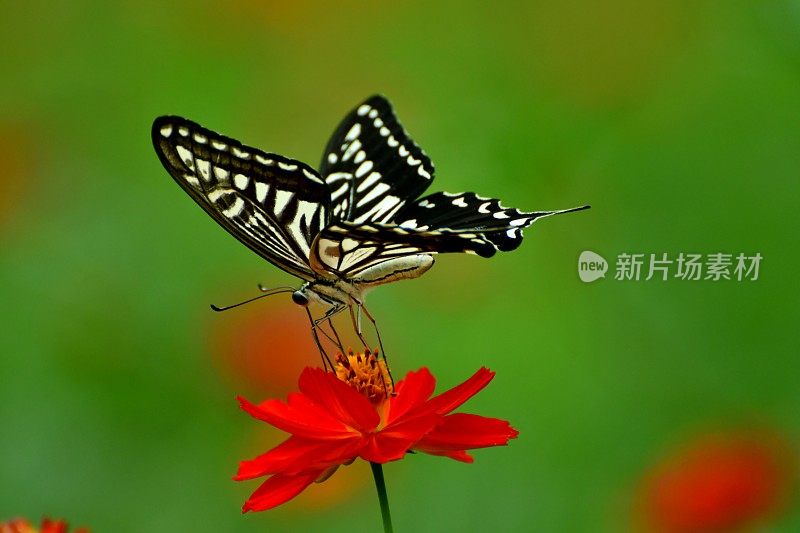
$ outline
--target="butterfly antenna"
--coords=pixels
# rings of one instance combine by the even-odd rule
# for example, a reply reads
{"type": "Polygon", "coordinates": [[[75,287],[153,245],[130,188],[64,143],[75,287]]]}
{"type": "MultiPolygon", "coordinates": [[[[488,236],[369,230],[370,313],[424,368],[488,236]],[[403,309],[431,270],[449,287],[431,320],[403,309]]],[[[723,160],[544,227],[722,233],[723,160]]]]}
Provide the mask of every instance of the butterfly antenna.
{"type": "Polygon", "coordinates": [[[295,290],[293,287],[279,287],[271,289],[267,289],[259,284],[259,287],[263,294],[232,305],[221,307],[211,304],[210,305],[211,309],[216,312],[220,312],[229,310],[263,298],[277,294],[291,292],[295,290]]]}
{"type": "Polygon", "coordinates": [[[585,205],[581,206],[567,209],[557,210],[550,212],[549,215],[555,215],[568,213],[580,211],[588,209],[592,208],[591,207],[590,205],[585,205]]]}

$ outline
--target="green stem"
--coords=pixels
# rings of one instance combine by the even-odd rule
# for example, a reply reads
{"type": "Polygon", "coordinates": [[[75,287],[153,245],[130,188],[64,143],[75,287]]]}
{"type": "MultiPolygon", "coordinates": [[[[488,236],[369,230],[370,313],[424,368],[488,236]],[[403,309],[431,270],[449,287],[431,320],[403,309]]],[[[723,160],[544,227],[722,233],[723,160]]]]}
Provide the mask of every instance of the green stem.
{"type": "Polygon", "coordinates": [[[382,467],[380,463],[371,462],[372,473],[374,477],[380,505],[384,531],[386,533],[392,533],[393,531],[386,489],[382,467]]]}

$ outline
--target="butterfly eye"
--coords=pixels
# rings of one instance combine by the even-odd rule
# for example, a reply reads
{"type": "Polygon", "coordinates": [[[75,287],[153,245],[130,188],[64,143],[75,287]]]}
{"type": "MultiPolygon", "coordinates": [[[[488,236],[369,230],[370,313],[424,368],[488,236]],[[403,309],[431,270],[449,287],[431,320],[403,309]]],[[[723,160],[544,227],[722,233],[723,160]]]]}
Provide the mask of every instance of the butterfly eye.
{"type": "Polygon", "coordinates": [[[306,306],[310,303],[307,297],[302,291],[298,290],[292,293],[292,298],[293,302],[301,306],[306,306]]]}

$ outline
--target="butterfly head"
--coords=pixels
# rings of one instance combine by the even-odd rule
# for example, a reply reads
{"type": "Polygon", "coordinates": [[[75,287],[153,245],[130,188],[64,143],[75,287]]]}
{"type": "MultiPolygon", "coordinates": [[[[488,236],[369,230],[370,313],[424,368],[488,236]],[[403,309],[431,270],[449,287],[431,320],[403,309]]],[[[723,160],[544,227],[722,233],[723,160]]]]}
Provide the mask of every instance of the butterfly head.
{"type": "Polygon", "coordinates": [[[292,293],[292,299],[295,304],[305,307],[309,305],[309,299],[305,292],[305,287],[297,290],[292,293]]]}

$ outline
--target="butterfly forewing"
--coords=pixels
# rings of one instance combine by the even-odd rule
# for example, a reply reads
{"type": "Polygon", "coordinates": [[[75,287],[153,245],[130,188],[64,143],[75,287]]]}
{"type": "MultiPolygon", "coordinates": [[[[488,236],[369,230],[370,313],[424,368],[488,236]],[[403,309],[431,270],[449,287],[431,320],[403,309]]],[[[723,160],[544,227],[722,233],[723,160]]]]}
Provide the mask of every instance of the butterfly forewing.
{"type": "Polygon", "coordinates": [[[269,261],[290,273],[307,280],[315,278],[308,261],[310,248],[316,236],[326,224],[330,202],[329,189],[316,172],[303,163],[243,145],[237,141],[220,135],[179,117],[165,116],[155,120],[152,131],[153,142],[161,162],[181,187],[195,199],[199,205],[236,238],[269,261]]]}
{"type": "Polygon", "coordinates": [[[433,181],[434,167],[427,155],[412,141],[398,121],[388,100],[381,96],[373,96],[351,111],[334,132],[324,152],[320,172],[331,191],[331,219],[367,223],[371,222],[386,223],[408,202],[418,197],[433,181]]]}
{"type": "Polygon", "coordinates": [[[550,211],[524,212],[517,209],[502,206],[498,199],[481,197],[472,192],[460,193],[437,192],[409,204],[395,216],[394,221],[400,227],[425,231],[436,230],[445,230],[457,233],[478,233],[483,238],[494,244],[498,251],[509,251],[517,248],[522,240],[522,229],[531,225],[539,218],[570,211],[550,211]]]}

